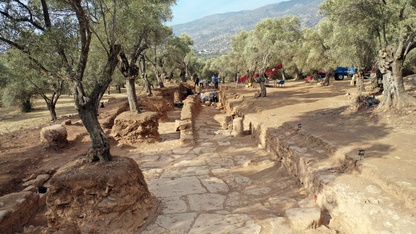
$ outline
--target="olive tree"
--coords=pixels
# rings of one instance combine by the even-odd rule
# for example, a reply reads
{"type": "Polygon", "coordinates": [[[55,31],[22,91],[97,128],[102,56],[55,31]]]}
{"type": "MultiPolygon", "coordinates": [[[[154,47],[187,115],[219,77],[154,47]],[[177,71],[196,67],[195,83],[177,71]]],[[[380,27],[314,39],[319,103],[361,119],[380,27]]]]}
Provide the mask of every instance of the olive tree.
{"type": "MultiPolygon", "coordinates": [[[[415,98],[409,95],[405,90],[403,80],[403,67],[409,53],[416,48],[416,2],[413,0],[399,0],[395,1],[377,0],[326,0],[322,5],[323,11],[335,25],[341,28],[349,28],[353,26],[358,30],[371,32],[373,39],[377,41],[377,50],[380,51],[378,65],[383,74],[384,97],[380,104],[380,108],[400,108],[415,104],[415,98]]],[[[360,53],[361,57],[365,55],[365,51],[360,53]]]]}
{"type": "MultiPolygon", "coordinates": [[[[0,3],[0,13],[2,20],[0,38],[2,48],[13,47],[19,50],[38,67],[46,72],[50,72],[54,75],[62,75],[73,84],[74,100],[78,113],[91,138],[91,147],[87,154],[87,161],[111,161],[110,146],[107,138],[98,122],[97,113],[100,100],[108,87],[118,63],[118,57],[121,51],[121,46],[116,37],[116,28],[119,10],[128,7],[128,1],[111,0],[62,0],[48,1],[44,0],[25,2],[14,0],[8,0],[0,3]],[[89,57],[91,42],[94,34],[105,54],[98,76],[91,79],[85,79],[84,75],[86,70],[89,57]],[[42,49],[49,51],[54,55],[54,62],[59,63],[59,71],[50,71],[46,65],[48,61],[42,60],[43,55],[31,41],[41,36],[50,45],[42,49]]],[[[145,14],[145,12],[138,12],[138,14],[145,14]]]]}
{"type": "MultiPolygon", "coordinates": [[[[66,17],[52,19],[50,13],[56,13],[56,4],[47,4],[46,1],[26,2],[11,0],[0,2],[0,22],[1,20],[0,46],[5,56],[8,56],[8,65],[9,69],[13,74],[14,79],[9,79],[8,84],[9,88],[5,90],[8,95],[18,95],[25,106],[30,105],[30,96],[38,94],[43,98],[49,111],[53,121],[57,119],[55,108],[58,100],[61,94],[64,90],[65,76],[62,67],[62,60],[56,59],[58,54],[64,51],[73,51],[78,50],[74,41],[75,35],[71,24],[66,17]],[[26,82],[26,86],[21,84],[26,82]]],[[[67,62],[74,53],[67,53],[65,58],[67,62]]]]}
{"type": "MultiPolygon", "coordinates": [[[[18,100],[22,110],[26,112],[31,111],[32,105],[31,98],[38,95],[44,100],[50,115],[50,120],[53,121],[57,120],[56,105],[62,93],[67,89],[65,80],[61,77],[51,77],[46,73],[36,69],[34,70],[30,61],[22,60],[22,56],[13,56],[17,53],[9,53],[15,50],[9,50],[7,54],[9,66],[13,72],[8,74],[13,77],[11,77],[5,89],[6,93],[11,96],[8,98],[14,98],[18,100]]],[[[17,54],[21,54],[18,51],[17,54]]]]}
{"type": "Polygon", "coordinates": [[[167,42],[165,55],[166,57],[166,67],[170,69],[170,73],[174,74],[173,73],[176,69],[180,70],[181,76],[186,76],[190,77],[191,75],[189,69],[189,54],[195,53],[192,48],[193,42],[189,35],[185,34],[181,34],[179,37],[173,36],[168,38],[167,42]]]}
{"type": "MultiPolygon", "coordinates": [[[[118,15],[120,17],[118,26],[116,29],[116,34],[119,40],[123,42],[123,48],[119,55],[119,57],[121,64],[121,72],[126,79],[126,84],[130,110],[130,111],[138,113],[139,111],[135,87],[135,78],[139,75],[140,59],[145,59],[145,53],[151,46],[155,47],[162,42],[164,38],[171,34],[171,29],[163,25],[171,16],[170,5],[176,1],[174,0],[157,1],[153,0],[139,0],[137,1],[131,1],[127,2],[128,6],[123,8],[118,15]]],[[[158,80],[159,87],[165,87],[159,73],[155,72],[156,77],[158,80]]],[[[146,79],[144,71],[142,67],[142,77],[146,79]]]]}

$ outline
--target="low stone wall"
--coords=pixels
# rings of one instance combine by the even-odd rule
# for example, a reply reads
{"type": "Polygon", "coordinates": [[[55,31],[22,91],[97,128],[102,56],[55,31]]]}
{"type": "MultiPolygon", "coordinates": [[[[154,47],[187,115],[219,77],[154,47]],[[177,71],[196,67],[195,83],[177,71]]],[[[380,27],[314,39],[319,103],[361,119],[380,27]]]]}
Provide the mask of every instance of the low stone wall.
{"type": "Polygon", "coordinates": [[[0,208],[1,206],[0,215],[0,233],[14,233],[18,232],[22,230],[22,228],[37,211],[40,206],[38,203],[40,199],[38,195],[34,193],[27,191],[15,193],[10,194],[0,197],[0,208]]]}
{"type": "Polygon", "coordinates": [[[113,128],[112,126],[111,136],[115,139],[120,142],[129,144],[141,142],[154,142],[160,140],[160,136],[158,130],[159,121],[159,117],[158,113],[154,112],[145,112],[137,114],[127,111],[122,113],[115,118],[113,128]]]}
{"type": "Polygon", "coordinates": [[[410,233],[416,230],[415,217],[408,215],[414,212],[404,207],[401,201],[377,184],[372,177],[366,178],[364,170],[360,174],[352,173],[361,170],[360,159],[338,149],[325,140],[305,131],[299,124],[288,121],[279,126],[267,127],[264,119],[259,119],[256,113],[256,108],[251,101],[229,90],[223,89],[220,95],[222,103],[229,114],[240,116],[244,118],[244,126],[258,142],[259,146],[273,154],[273,159],[281,162],[288,173],[297,179],[302,186],[308,189],[321,211],[321,217],[328,218],[317,225],[333,226],[343,233],[402,233],[404,229],[410,233]]]}
{"type": "Polygon", "coordinates": [[[200,96],[198,95],[190,95],[185,99],[183,103],[184,103],[181,113],[180,120],[176,122],[178,123],[176,125],[177,129],[179,129],[180,133],[180,142],[183,146],[196,144],[195,143],[195,135],[194,122],[195,118],[198,114],[202,106],[201,103],[200,96]]]}
{"type": "Polygon", "coordinates": [[[18,233],[22,232],[23,228],[28,222],[38,211],[40,209],[45,206],[46,198],[46,188],[42,186],[47,183],[51,175],[47,174],[41,174],[37,175],[33,174],[29,177],[24,179],[25,183],[23,185],[25,188],[20,192],[13,193],[5,195],[0,197],[0,233],[18,233]]]}
{"type": "Polygon", "coordinates": [[[179,87],[166,87],[164,88],[159,88],[153,89],[153,95],[159,97],[159,96],[166,100],[169,104],[170,108],[174,106],[175,98],[175,92],[176,94],[179,90],[179,87]]]}

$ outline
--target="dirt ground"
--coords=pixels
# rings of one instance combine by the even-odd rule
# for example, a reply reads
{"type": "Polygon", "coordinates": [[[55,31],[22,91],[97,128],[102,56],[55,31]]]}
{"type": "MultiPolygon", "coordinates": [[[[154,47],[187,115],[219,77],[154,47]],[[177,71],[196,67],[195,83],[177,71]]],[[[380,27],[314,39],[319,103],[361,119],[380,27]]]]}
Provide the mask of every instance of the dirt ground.
{"type": "MultiPolygon", "coordinates": [[[[306,83],[299,81],[287,81],[285,87],[279,88],[268,87],[268,96],[262,101],[256,101],[252,112],[258,113],[259,117],[270,119],[270,125],[280,124],[280,120],[292,119],[293,123],[302,122],[306,130],[315,131],[318,135],[328,138],[341,145],[346,144],[352,152],[358,149],[357,142],[364,144],[368,141],[388,137],[390,131],[407,133],[414,137],[416,133],[414,128],[415,122],[416,108],[408,109],[398,112],[380,112],[371,107],[366,107],[357,112],[352,112],[348,107],[352,102],[357,89],[349,84],[349,80],[342,81],[332,81],[328,87],[319,86],[315,83],[306,83]],[[301,119],[294,117],[290,114],[299,112],[299,106],[294,103],[305,103],[305,114],[301,119]],[[269,110],[284,106],[286,114],[279,116],[270,115],[269,110]],[[349,135],[341,134],[336,129],[347,129],[353,133],[349,135]],[[301,100],[297,96],[302,96],[301,100]],[[312,122],[316,124],[306,124],[312,122]]],[[[30,113],[22,113],[18,111],[4,108],[0,110],[0,196],[22,190],[23,180],[31,176],[55,171],[67,163],[84,156],[89,148],[89,137],[84,127],[76,124],[67,125],[69,145],[62,149],[49,148],[40,143],[39,133],[42,127],[53,123],[49,121],[49,114],[41,100],[36,102],[35,111],[30,113]]],[[[57,123],[70,118],[73,124],[79,120],[76,114],[71,97],[62,97],[58,103],[57,113],[60,118],[57,123]]],[[[110,98],[115,98],[104,108],[100,108],[100,118],[116,108],[125,101],[124,94],[117,94],[105,95],[103,101],[107,103],[110,98]]],[[[115,141],[111,141],[111,154],[116,155],[128,155],[144,146],[139,144],[131,146],[121,145],[115,141]]],[[[239,94],[251,98],[258,89],[258,88],[239,88],[239,94]]],[[[372,150],[382,156],[388,150],[385,145],[375,145],[372,150]]],[[[409,150],[402,148],[396,156],[401,157],[414,149],[408,144],[409,150]]],[[[175,133],[166,132],[165,137],[178,137],[175,133]]],[[[167,129],[161,124],[160,131],[167,129]]],[[[412,84],[409,90],[414,91],[412,84]]]]}

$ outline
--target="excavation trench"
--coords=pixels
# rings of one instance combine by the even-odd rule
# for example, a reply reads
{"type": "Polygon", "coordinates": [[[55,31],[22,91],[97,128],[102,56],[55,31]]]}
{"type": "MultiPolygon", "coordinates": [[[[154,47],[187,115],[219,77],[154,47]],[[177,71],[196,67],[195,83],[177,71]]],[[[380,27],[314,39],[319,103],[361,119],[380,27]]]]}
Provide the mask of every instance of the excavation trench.
{"type": "MultiPolygon", "coordinates": [[[[256,108],[244,108],[248,101],[244,102],[237,100],[239,97],[228,90],[224,90],[221,94],[221,104],[225,109],[227,114],[233,118],[240,117],[244,119],[244,129],[247,129],[252,138],[256,141],[258,148],[263,149],[270,154],[272,159],[278,162],[280,166],[279,170],[283,170],[292,179],[297,181],[299,187],[305,189],[307,196],[312,198],[314,204],[321,210],[320,219],[309,227],[314,228],[322,225],[326,228],[339,231],[343,229],[345,217],[337,217],[338,211],[337,212],[339,199],[343,200],[336,189],[334,189],[332,182],[341,175],[352,172],[357,168],[357,158],[351,157],[340,151],[329,143],[322,139],[313,135],[302,129],[302,124],[294,121],[288,121],[272,127],[265,127],[258,115],[250,113],[256,108]]],[[[352,230],[358,230],[357,226],[351,226],[352,230]]],[[[289,217],[289,223],[293,224],[289,217]]],[[[278,178],[275,182],[279,182],[278,178]]]]}

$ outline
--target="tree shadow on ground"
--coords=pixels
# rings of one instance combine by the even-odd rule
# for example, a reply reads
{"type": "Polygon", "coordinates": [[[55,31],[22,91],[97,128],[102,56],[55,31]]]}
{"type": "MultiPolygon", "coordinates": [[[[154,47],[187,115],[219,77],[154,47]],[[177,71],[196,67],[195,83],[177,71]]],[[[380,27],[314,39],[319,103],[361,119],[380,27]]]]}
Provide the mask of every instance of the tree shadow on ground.
{"type": "Polygon", "coordinates": [[[305,104],[318,102],[325,98],[332,98],[338,96],[342,96],[348,93],[347,88],[339,85],[330,88],[308,83],[308,84],[298,82],[291,85],[291,88],[278,88],[268,89],[268,93],[266,97],[254,97],[260,91],[255,88],[238,89],[237,92],[243,94],[237,98],[231,101],[235,107],[237,105],[240,112],[249,113],[257,113],[263,111],[270,110],[274,108],[283,108],[289,106],[296,105],[301,103],[305,104]],[[293,87],[297,87],[294,91],[293,87]]]}
{"type": "Polygon", "coordinates": [[[355,149],[368,149],[368,152],[374,151],[379,153],[373,155],[389,154],[388,153],[389,146],[381,146],[376,141],[389,135],[392,128],[381,122],[379,116],[366,111],[360,111],[353,113],[348,112],[349,106],[344,106],[346,107],[320,109],[315,111],[307,112],[300,116],[298,116],[296,120],[287,122],[285,123],[297,128],[300,123],[303,131],[317,138],[323,139],[332,145],[338,147],[347,147],[355,149]]]}
{"type": "MultiPolygon", "coordinates": [[[[350,97],[351,87],[345,82],[337,82],[328,88],[299,82],[289,86],[297,88],[275,88],[264,98],[255,98],[254,94],[258,91],[249,89],[240,93],[244,98],[239,97],[230,101],[238,114],[243,116],[250,115],[255,119],[264,118],[262,120],[266,138],[281,137],[297,137],[299,147],[318,147],[321,153],[317,155],[321,161],[331,157],[337,152],[343,154],[344,159],[359,160],[364,158],[357,154],[359,150],[365,150],[365,159],[372,158],[382,158],[392,153],[395,147],[379,140],[387,137],[392,130],[392,126],[381,120],[372,107],[366,107],[358,111],[352,111],[351,105],[353,101],[350,97]],[[312,105],[316,106],[312,108],[308,108],[312,105]]],[[[337,171],[346,172],[341,169],[337,171]]]]}

